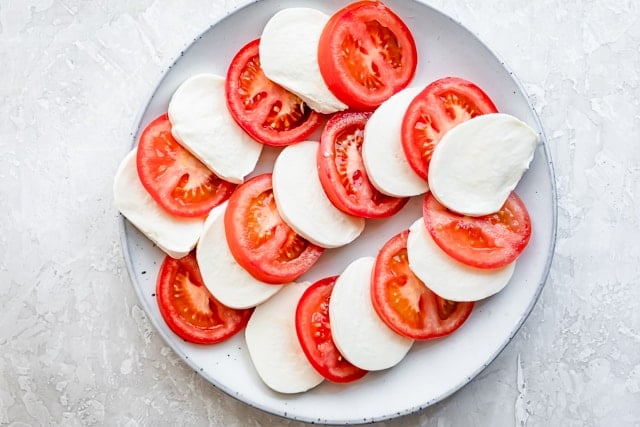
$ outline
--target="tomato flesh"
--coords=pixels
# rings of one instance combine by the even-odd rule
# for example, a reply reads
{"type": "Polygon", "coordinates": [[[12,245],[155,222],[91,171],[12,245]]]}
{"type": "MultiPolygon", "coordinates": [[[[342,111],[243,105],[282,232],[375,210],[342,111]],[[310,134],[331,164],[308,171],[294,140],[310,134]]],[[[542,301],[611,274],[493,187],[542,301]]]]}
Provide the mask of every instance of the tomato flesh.
{"type": "Polygon", "coordinates": [[[364,112],[342,112],[334,115],[327,123],[321,135],[317,161],[319,177],[324,190],[331,202],[339,209],[351,215],[367,218],[383,218],[391,216],[400,210],[407,202],[409,198],[397,198],[386,195],[377,190],[372,184],[367,175],[362,157],[362,147],[365,124],[372,113],[364,112]]]}
{"type": "Polygon", "coordinates": [[[427,181],[429,165],[434,148],[448,130],[465,121],[482,114],[495,113],[497,109],[489,97],[477,86],[473,83],[457,77],[447,77],[433,82],[417,95],[407,109],[403,119],[401,131],[402,146],[410,166],[421,177],[427,181]]]}
{"type": "Polygon", "coordinates": [[[321,73],[326,84],[336,97],[354,109],[366,111],[372,110],[395,93],[407,86],[413,77],[417,66],[417,52],[414,40],[407,26],[391,9],[377,1],[359,1],[351,4],[333,14],[324,28],[319,41],[318,58],[321,73]]]}
{"type": "Polygon", "coordinates": [[[204,216],[214,207],[228,199],[237,186],[218,177],[201,162],[177,142],[171,134],[171,124],[166,113],[160,116],[147,125],[141,134],[137,149],[136,159],[138,174],[142,185],[157,203],[169,213],[181,217],[197,217],[204,216]]]}
{"type": "Polygon", "coordinates": [[[329,314],[329,301],[337,276],[332,276],[320,280],[311,285],[305,292],[298,303],[295,322],[296,330],[302,349],[312,365],[323,377],[332,382],[341,383],[351,382],[363,377],[368,372],[351,364],[341,355],[332,338],[329,314]]]}
{"type": "Polygon", "coordinates": [[[231,62],[226,79],[226,99],[229,110],[235,121],[252,137],[263,144],[274,146],[283,146],[304,140],[318,128],[324,117],[310,108],[297,96],[267,78],[261,68],[259,54],[259,38],[241,48],[231,62]]]}
{"type": "Polygon", "coordinates": [[[391,238],[381,249],[376,258],[371,285],[372,302],[375,310],[383,321],[393,330],[403,336],[418,340],[432,339],[450,334],[461,326],[469,316],[474,306],[474,302],[454,302],[440,297],[433,292],[419,279],[412,272],[409,267],[406,247],[407,241],[408,229],[391,238]]]}
{"type": "Polygon", "coordinates": [[[255,177],[241,185],[229,200],[224,219],[226,236],[230,251],[238,263],[253,276],[263,282],[277,284],[287,283],[294,280],[311,268],[325,250],[311,243],[296,233],[283,221],[278,212],[272,188],[272,176],[270,172],[255,177]]]}
{"type": "Polygon", "coordinates": [[[199,344],[213,344],[226,340],[241,330],[245,327],[252,313],[252,309],[244,309],[240,310],[227,307],[214,298],[204,285],[196,259],[194,252],[180,259],[176,259],[166,256],[159,271],[156,287],[156,298],[161,315],[171,330],[184,340],[199,344]]]}
{"type": "Polygon", "coordinates": [[[438,202],[436,198],[430,193],[425,196],[423,204],[423,215],[426,227],[435,242],[442,250],[455,259],[467,265],[478,268],[490,269],[501,268],[516,260],[528,244],[531,234],[531,221],[525,205],[515,192],[512,192],[501,209],[497,213],[479,217],[472,217],[459,214],[451,211],[438,202]]]}

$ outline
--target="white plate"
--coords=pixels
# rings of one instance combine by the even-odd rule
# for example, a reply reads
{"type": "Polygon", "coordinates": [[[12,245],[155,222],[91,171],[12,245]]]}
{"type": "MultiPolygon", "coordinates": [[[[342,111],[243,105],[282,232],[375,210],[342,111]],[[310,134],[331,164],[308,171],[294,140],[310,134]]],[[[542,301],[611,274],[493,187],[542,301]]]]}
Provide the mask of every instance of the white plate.
{"type": "MultiPolygon", "coordinates": [[[[473,81],[487,92],[500,110],[522,119],[539,132],[541,140],[530,168],[516,190],[528,207],[533,223],[533,234],[530,244],[520,259],[510,284],[499,294],[479,303],[464,326],[447,338],[416,344],[400,365],[386,371],[368,374],[364,379],[349,385],[336,385],[326,382],[309,392],[297,395],[282,395],[271,391],[260,380],[250,362],[242,332],[226,343],[213,346],[202,346],[185,343],[169,330],[160,316],[154,296],[156,275],[164,255],[126,221],[122,221],[122,244],[131,280],[145,310],[164,339],[184,361],[219,389],[250,405],[284,417],[317,423],[348,424],[369,422],[392,418],[422,409],[446,397],[467,383],[486,367],[511,340],[527,317],[536,301],[547,277],[553,253],[556,228],[556,192],[550,157],[541,126],[523,90],[510,71],[485,45],[456,21],[426,5],[414,1],[388,0],[387,4],[408,24],[417,42],[419,64],[413,85],[424,85],[443,76],[459,76],[473,81]]],[[[133,144],[141,129],[154,118],[166,111],[171,94],[183,80],[196,73],[209,72],[225,75],[230,59],[241,46],[260,35],[262,27],[277,10],[301,4],[294,0],[261,0],[239,9],[215,24],[182,53],[160,82],[141,114],[133,144]]],[[[369,221],[363,235],[354,243],[345,248],[328,251],[305,278],[309,280],[340,273],[349,262],[359,256],[374,255],[386,240],[412,223],[421,213],[421,198],[415,198],[397,215],[388,221],[369,221]]],[[[344,0],[310,0],[304,4],[331,13],[348,2],[344,0]]],[[[270,149],[264,151],[257,172],[270,170],[276,150],[270,149]]]]}

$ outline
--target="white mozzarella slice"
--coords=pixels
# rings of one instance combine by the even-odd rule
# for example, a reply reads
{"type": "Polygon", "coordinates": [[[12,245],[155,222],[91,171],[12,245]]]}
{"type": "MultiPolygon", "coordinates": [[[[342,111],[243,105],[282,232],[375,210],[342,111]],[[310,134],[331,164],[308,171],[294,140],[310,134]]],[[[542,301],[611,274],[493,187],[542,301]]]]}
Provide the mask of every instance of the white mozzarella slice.
{"type": "Polygon", "coordinates": [[[363,231],[365,224],[365,219],[346,214],[335,207],[328,198],[322,187],[317,170],[317,154],[319,143],[314,141],[305,141],[287,147],[280,153],[275,162],[272,176],[274,196],[279,213],[283,220],[297,233],[313,243],[324,248],[333,248],[343,246],[355,240],[363,231]]]}
{"type": "Polygon", "coordinates": [[[317,56],[318,43],[320,36],[329,16],[317,10],[309,8],[287,8],[276,13],[268,22],[264,28],[260,39],[259,52],[262,69],[267,77],[300,97],[310,108],[321,113],[327,114],[348,109],[347,105],[338,100],[327,87],[320,72],[317,56]]]}
{"type": "Polygon", "coordinates": [[[415,173],[407,161],[401,142],[401,125],[406,109],[414,98],[423,88],[404,88],[381,104],[374,112],[365,125],[362,149],[362,155],[367,174],[373,185],[382,193],[396,197],[409,197],[425,193],[428,189],[427,182],[415,173]]]}
{"type": "Polygon", "coordinates": [[[184,81],[173,94],[168,107],[168,116],[172,126],[172,134],[176,140],[221,178],[233,183],[242,183],[245,176],[254,170],[263,146],[245,133],[237,124],[229,113],[226,103],[224,78],[213,74],[198,74],[184,81]]]}
{"type": "Polygon", "coordinates": [[[289,284],[280,292],[272,298],[255,309],[246,327],[245,335],[248,351],[256,371],[267,386],[280,393],[297,393],[306,391],[320,384],[324,378],[313,368],[303,351],[298,339],[295,326],[295,313],[299,299],[310,284],[309,282],[289,284]]]}
{"type": "Polygon", "coordinates": [[[427,230],[422,216],[411,225],[407,243],[407,253],[410,267],[414,274],[421,280],[435,293],[443,298],[454,301],[475,301],[483,299],[497,293],[507,285],[515,269],[515,261],[505,267],[497,269],[481,269],[468,266],[452,258],[438,247],[427,230]]]}
{"type": "Polygon", "coordinates": [[[351,262],[337,280],[332,292],[329,304],[329,314],[331,321],[332,336],[337,348],[343,356],[354,365],[363,369],[371,371],[386,369],[394,366],[402,360],[413,344],[413,340],[401,336],[394,332],[380,319],[372,305],[370,291],[371,276],[375,259],[371,257],[363,257],[351,262]]]}
{"type": "Polygon", "coordinates": [[[259,281],[252,276],[241,266],[235,260],[229,249],[226,238],[224,224],[224,213],[227,205],[226,201],[212,210],[206,220],[201,237],[196,248],[196,256],[204,284],[213,296],[228,307],[240,309],[254,307],[266,301],[282,289],[284,285],[270,284],[259,281]]]}
{"type": "Polygon", "coordinates": [[[429,166],[428,179],[430,190],[442,204],[453,211],[471,216],[480,216],[498,212],[532,161],[538,139],[535,131],[522,121],[508,114],[495,113],[477,116],[456,126],[447,132],[435,147],[429,166]]]}
{"type": "Polygon", "coordinates": [[[133,149],[122,161],[116,173],[113,187],[115,207],[139,230],[162,250],[170,256],[177,259],[185,256],[196,246],[202,230],[204,222],[203,218],[181,218],[170,214],[157,204],[142,185],[137,172],[136,159],[137,149],[133,149]]]}

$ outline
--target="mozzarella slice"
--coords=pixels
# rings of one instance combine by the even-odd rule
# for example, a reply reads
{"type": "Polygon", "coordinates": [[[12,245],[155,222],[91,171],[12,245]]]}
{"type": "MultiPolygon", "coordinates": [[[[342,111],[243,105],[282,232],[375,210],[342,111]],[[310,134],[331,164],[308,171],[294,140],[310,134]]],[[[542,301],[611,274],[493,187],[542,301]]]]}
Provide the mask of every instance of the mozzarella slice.
{"type": "Polygon", "coordinates": [[[460,124],[448,131],[434,149],[429,167],[428,178],[430,189],[436,198],[445,206],[453,211],[471,216],[480,216],[498,212],[532,161],[537,143],[537,134],[527,124],[508,114],[496,113],[478,116],[460,124]]]}
{"type": "Polygon", "coordinates": [[[306,391],[321,383],[324,378],[312,367],[303,351],[298,339],[295,326],[295,313],[299,299],[311,283],[308,282],[290,284],[272,298],[255,309],[246,327],[245,336],[250,357],[259,375],[266,385],[277,392],[286,393],[297,393],[306,391]]]}
{"type": "Polygon", "coordinates": [[[237,124],[228,111],[226,103],[224,78],[211,74],[198,74],[184,81],[173,94],[168,107],[168,116],[172,126],[172,134],[176,140],[221,178],[233,183],[242,183],[245,176],[254,170],[263,146],[245,133],[237,124]]]}
{"type": "Polygon", "coordinates": [[[113,187],[115,207],[139,230],[162,250],[170,256],[177,259],[186,256],[196,245],[200,236],[204,222],[203,218],[181,218],[170,214],[157,204],[145,189],[140,181],[137,171],[136,160],[137,149],[133,149],[122,161],[116,173],[113,187]]]}
{"type": "Polygon", "coordinates": [[[196,256],[204,284],[214,297],[224,304],[232,308],[242,309],[257,306],[273,296],[282,289],[283,285],[267,284],[256,279],[237,263],[229,249],[226,238],[224,224],[224,213],[228,203],[226,202],[212,209],[206,220],[201,237],[196,249],[196,256]]]}
{"type": "Polygon", "coordinates": [[[371,257],[363,257],[352,262],[338,278],[334,286],[329,303],[329,314],[331,321],[331,332],[336,346],[342,355],[355,366],[371,371],[386,369],[395,365],[403,359],[413,344],[413,340],[401,336],[392,331],[378,316],[371,302],[370,287],[372,271],[375,259],[371,257]]]}
{"type": "Polygon", "coordinates": [[[427,182],[415,173],[406,159],[401,141],[401,125],[406,109],[414,98],[422,89],[418,88],[405,88],[391,97],[380,105],[371,116],[365,125],[362,149],[362,155],[367,174],[373,185],[382,193],[396,197],[409,197],[425,193],[428,189],[427,182]]]}
{"type": "Polygon", "coordinates": [[[508,283],[515,269],[515,262],[499,269],[481,269],[468,266],[457,261],[448,255],[438,247],[427,230],[422,216],[411,225],[407,243],[407,250],[409,265],[414,274],[421,280],[435,293],[443,298],[454,301],[476,301],[490,296],[502,290],[508,283]]]}
{"type": "Polygon", "coordinates": [[[364,229],[365,223],[364,219],[345,214],[334,206],[325,194],[319,179],[317,169],[317,154],[319,143],[314,141],[305,141],[287,147],[280,153],[275,162],[272,176],[274,197],[281,217],[294,231],[316,245],[326,248],[333,248],[345,245],[356,239],[364,229]]]}
{"type": "Polygon", "coordinates": [[[264,28],[260,39],[259,52],[262,69],[267,77],[300,97],[309,107],[318,112],[328,114],[347,109],[347,105],[338,100],[328,88],[323,79],[318,65],[317,52],[320,36],[329,16],[317,10],[309,8],[287,8],[278,12],[269,20],[264,28]]]}

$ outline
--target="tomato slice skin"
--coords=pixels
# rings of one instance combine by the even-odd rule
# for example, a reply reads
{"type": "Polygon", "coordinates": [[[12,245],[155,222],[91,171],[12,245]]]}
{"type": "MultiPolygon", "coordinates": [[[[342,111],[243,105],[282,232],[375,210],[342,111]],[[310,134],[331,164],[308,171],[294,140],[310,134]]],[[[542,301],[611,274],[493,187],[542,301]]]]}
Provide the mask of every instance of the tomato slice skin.
{"type": "Polygon", "coordinates": [[[171,330],[184,340],[198,344],[214,344],[230,338],[245,327],[254,309],[235,309],[227,307],[214,298],[204,285],[194,252],[180,259],[176,259],[166,256],[159,271],[156,287],[156,299],[161,315],[171,330]]]}
{"type": "Polygon", "coordinates": [[[293,231],[282,219],[278,213],[272,187],[272,173],[266,173],[255,177],[240,185],[231,197],[224,215],[225,231],[229,248],[236,261],[258,280],[273,284],[281,284],[291,282],[310,269],[317,261],[324,251],[324,249],[311,243],[293,231]]]}
{"type": "Polygon", "coordinates": [[[368,372],[353,365],[342,357],[333,340],[331,333],[329,314],[329,303],[332,290],[338,276],[331,276],[319,280],[311,285],[305,292],[298,303],[295,320],[296,332],[302,348],[312,366],[324,377],[328,380],[337,383],[345,383],[354,381],[363,377],[368,372]]]}
{"type": "Polygon", "coordinates": [[[171,125],[167,114],[163,114],[148,124],[143,131],[138,142],[136,160],[138,175],[143,186],[156,202],[169,213],[181,217],[199,217],[204,216],[214,207],[227,200],[235,189],[236,185],[220,178],[177,142],[171,134],[171,125]]]}
{"type": "Polygon", "coordinates": [[[497,108],[489,97],[480,87],[469,81],[456,77],[446,77],[435,81],[426,86],[424,90],[416,96],[405,112],[401,128],[401,137],[403,149],[411,168],[423,179],[428,180],[428,170],[433,150],[446,132],[454,126],[478,115],[497,112],[497,108]]]}
{"type": "Polygon", "coordinates": [[[473,267],[487,269],[494,269],[503,267],[516,260],[528,244],[532,231],[531,220],[524,202],[518,197],[516,193],[512,192],[501,209],[497,213],[479,217],[472,217],[456,213],[446,208],[429,192],[425,197],[423,203],[423,216],[426,227],[436,244],[449,255],[460,262],[473,267]]]}
{"type": "Polygon", "coordinates": [[[362,157],[362,145],[365,124],[372,113],[368,112],[354,112],[348,111],[335,114],[330,118],[325,126],[321,135],[317,159],[319,177],[324,190],[331,202],[339,209],[348,214],[365,218],[385,218],[394,215],[407,203],[408,198],[397,198],[386,195],[377,190],[370,181],[367,175],[362,157]]]}
{"type": "Polygon", "coordinates": [[[356,110],[368,111],[372,110],[395,93],[407,86],[414,76],[417,65],[417,51],[414,39],[408,27],[391,9],[377,1],[357,1],[334,13],[325,26],[319,40],[318,57],[320,71],[326,84],[338,99],[356,110]]]}
{"type": "Polygon", "coordinates": [[[228,69],[225,86],[227,104],[230,112],[235,121],[252,137],[263,144],[273,146],[284,146],[304,140],[314,132],[322,123],[324,116],[314,111],[303,102],[299,97],[273,82],[266,77],[260,65],[259,50],[259,38],[243,46],[233,58],[228,69]]]}
{"type": "Polygon", "coordinates": [[[407,254],[407,239],[409,231],[405,230],[396,235],[386,242],[377,255],[372,276],[371,289],[372,301],[374,308],[380,317],[392,330],[406,337],[418,340],[426,340],[445,336],[453,332],[461,326],[469,316],[474,306],[474,302],[458,302],[450,301],[440,297],[433,292],[419,279],[409,269],[407,254]]]}

